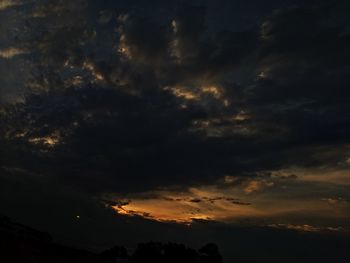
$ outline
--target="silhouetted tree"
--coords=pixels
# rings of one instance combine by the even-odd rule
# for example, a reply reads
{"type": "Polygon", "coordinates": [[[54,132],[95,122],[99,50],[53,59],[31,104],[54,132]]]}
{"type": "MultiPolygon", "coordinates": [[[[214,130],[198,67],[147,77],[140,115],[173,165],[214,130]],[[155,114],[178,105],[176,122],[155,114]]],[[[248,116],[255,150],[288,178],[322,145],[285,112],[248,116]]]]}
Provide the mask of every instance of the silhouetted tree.
{"type": "Polygon", "coordinates": [[[198,251],[191,248],[189,248],[182,244],[172,243],[168,243],[164,244],[157,242],[152,242],[148,243],[142,243],[138,245],[134,253],[130,258],[130,263],[144,263],[142,262],[162,263],[222,263],[222,258],[219,252],[218,247],[214,244],[208,244],[206,245],[198,251]]]}
{"type": "Polygon", "coordinates": [[[217,245],[212,243],[210,243],[199,249],[200,257],[200,263],[222,263],[222,257],[220,253],[217,245]]]}
{"type": "Polygon", "coordinates": [[[185,247],[183,244],[169,243],[164,245],[163,250],[164,248],[164,262],[174,263],[181,262],[186,263],[190,263],[197,262],[198,260],[198,254],[196,250],[189,248],[185,247]]]}
{"type": "Polygon", "coordinates": [[[162,244],[157,242],[152,242],[148,243],[144,243],[138,244],[137,248],[133,254],[130,258],[130,262],[133,263],[139,263],[143,262],[146,263],[150,262],[155,263],[159,263],[163,262],[163,253],[162,244]]]}
{"type": "Polygon", "coordinates": [[[128,252],[126,249],[126,248],[119,246],[115,246],[105,251],[100,254],[98,258],[100,263],[114,263],[118,262],[118,259],[121,259],[126,260],[128,257],[128,252]]]}

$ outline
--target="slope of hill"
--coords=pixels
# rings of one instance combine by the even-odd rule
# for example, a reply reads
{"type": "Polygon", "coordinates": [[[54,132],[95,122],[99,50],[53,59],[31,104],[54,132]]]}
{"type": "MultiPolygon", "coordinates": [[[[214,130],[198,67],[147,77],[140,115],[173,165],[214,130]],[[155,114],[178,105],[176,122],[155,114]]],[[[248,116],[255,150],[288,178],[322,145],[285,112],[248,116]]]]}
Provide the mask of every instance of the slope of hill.
{"type": "Polygon", "coordinates": [[[133,254],[129,254],[125,247],[116,246],[99,254],[93,253],[88,251],[60,245],[54,242],[49,234],[31,228],[14,222],[10,218],[4,217],[0,218],[0,262],[19,263],[78,263],[119,263],[128,262],[133,263],[146,262],[161,263],[165,262],[170,263],[175,263],[179,262],[188,263],[222,263],[222,258],[219,252],[218,247],[214,244],[208,244],[198,250],[189,248],[182,244],[153,242],[139,244],[133,254]]]}

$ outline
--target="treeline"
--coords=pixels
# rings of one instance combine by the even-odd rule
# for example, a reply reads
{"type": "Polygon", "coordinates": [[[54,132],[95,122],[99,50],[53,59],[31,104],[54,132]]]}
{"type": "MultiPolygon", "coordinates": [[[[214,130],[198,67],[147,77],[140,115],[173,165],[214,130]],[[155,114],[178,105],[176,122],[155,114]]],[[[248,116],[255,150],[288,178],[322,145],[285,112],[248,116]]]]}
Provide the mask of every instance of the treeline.
{"type": "Polygon", "coordinates": [[[186,246],[184,244],[155,242],[141,243],[137,245],[135,249],[128,251],[124,246],[115,246],[101,253],[95,253],[85,250],[77,249],[55,243],[49,234],[34,229],[14,222],[10,218],[0,216],[0,262],[19,263],[81,263],[177,263],[222,263],[222,259],[217,245],[210,243],[197,250],[186,246]]]}
{"type": "Polygon", "coordinates": [[[120,262],[137,263],[213,263],[222,263],[222,257],[216,244],[210,243],[197,250],[184,246],[186,245],[175,243],[170,243],[151,242],[147,243],[142,243],[138,245],[134,252],[130,255],[124,247],[117,246],[105,251],[98,255],[98,263],[116,263],[120,262]]]}

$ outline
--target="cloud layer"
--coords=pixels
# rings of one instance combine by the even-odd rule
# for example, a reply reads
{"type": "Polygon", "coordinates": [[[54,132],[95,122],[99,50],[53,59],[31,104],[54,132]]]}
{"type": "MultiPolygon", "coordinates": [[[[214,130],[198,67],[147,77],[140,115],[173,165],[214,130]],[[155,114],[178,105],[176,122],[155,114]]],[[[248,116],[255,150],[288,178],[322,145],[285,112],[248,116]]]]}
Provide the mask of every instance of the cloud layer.
{"type": "Polygon", "coordinates": [[[263,1],[173,1],[75,1],[32,0],[28,1],[4,1],[0,6],[0,176],[4,206],[9,211],[23,199],[32,204],[42,204],[42,211],[52,206],[68,207],[59,211],[72,219],[85,208],[99,223],[107,219],[112,205],[117,212],[134,215],[119,220],[140,220],[140,226],[151,224],[148,220],[185,222],[210,221],[232,222],[238,218],[244,222],[251,220],[280,229],[322,230],[326,227],[348,227],[345,222],[349,217],[350,118],[349,63],[350,26],[346,16],[350,7],[348,1],[263,1]],[[32,188],[41,190],[36,194],[27,192],[32,188]],[[283,209],[287,204],[292,211],[283,209]]]}

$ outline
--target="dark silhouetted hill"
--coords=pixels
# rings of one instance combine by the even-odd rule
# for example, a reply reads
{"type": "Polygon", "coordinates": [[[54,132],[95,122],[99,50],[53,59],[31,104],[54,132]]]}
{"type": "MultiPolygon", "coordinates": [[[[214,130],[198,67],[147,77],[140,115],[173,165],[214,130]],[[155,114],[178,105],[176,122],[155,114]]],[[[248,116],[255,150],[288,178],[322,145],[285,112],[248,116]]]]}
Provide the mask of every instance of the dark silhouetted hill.
{"type": "Polygon", "coordinates": [[[50,235],[11,221],[9,218],[4,217],[0,219],[0,262],[17,263],[60,263],[81,262],[88,263],[96,262],[96,255],[90,252],[72,248],[54,243],[50,235]]]}
{"type": "Polygon", "coordinates": [[[52,237],[48,234],[17,223],[6,217],[0,217],[0,262],[17,263],[87,263],[161,263],[222,263],[222,259],[218,247],[214,244],[208,244],[198,250],[189,248],[182,244],[153,242],[139,244],[131,255],[123,246],[115,246],[99,254],[58,244],[53,241],[52,237]]]}

